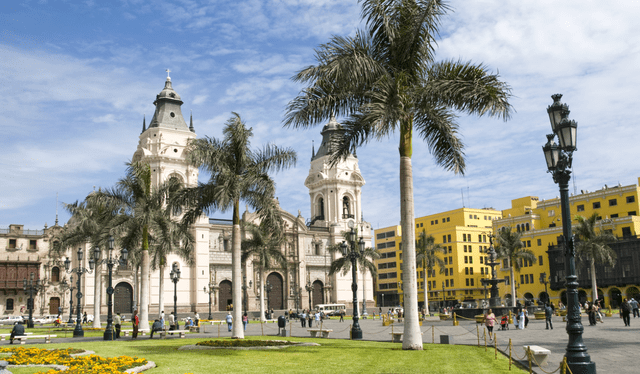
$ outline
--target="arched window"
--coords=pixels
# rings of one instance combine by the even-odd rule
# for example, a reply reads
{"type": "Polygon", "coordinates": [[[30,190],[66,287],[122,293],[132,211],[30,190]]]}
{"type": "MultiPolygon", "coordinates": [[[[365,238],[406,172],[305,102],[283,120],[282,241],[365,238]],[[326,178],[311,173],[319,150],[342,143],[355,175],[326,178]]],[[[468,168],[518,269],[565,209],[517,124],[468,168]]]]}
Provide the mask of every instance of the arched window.
{"type": "Polygon", "coordinates": [[[529,223],[526,223],[525,227],[526,225],[526,231],[529,231],[530,229],[529,223]]]}
{"type": "Polygon", "coordinates": [[[58,267],[56,266],[51,269],[51,282],[59,282],[60,280],[60,271],[58,267]]]}
{"type": "Polygon", "coordinates": [[[345,196],[343,198],[343,219],[352,218],[353,218],[353,214],[351,214],[351,210],[350,201],[349,197],[345,196]]]}
{"type": "Polygon", "coordinates": [[[14,300],[12,298],[8,298],[6,301],[6,310],[13,310],[14,308],[14,300]]]}
{"type": "Polygon", "coordinates": [[[317,216],[319,220],[323,220],[325,219],[324,206],[324,200],[321,196],[318,201],[318,214],[317,216]]]}

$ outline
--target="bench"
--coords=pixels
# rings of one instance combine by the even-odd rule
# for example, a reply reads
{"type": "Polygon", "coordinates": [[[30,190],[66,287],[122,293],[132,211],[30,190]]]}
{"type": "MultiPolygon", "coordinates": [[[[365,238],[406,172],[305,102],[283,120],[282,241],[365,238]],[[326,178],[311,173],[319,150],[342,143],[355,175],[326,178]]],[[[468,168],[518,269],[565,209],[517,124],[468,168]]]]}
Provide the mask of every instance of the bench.
{"type": "MultiPolygon", "coordinates": [[[[0,334],[0,339],[1,341],[5,341],[8,336],[9,338],[11,334],[0,334]]],[[[26,332],[26,333],[23,334],[25,335],[30,335],[34,334],[30,332],[26,332]]]]}
{"type": "MultiPolygon", "coordinates": [[[[123,336],[128,337],[130,333],[134,332],[133,331],[132,329],[130,330],[121,330],[121,333],[123,333],[123,336]]],[[[137,332],[143,336],[147,335],[145,330],[140,330],[137,332]]]]}
{"type": "Polygon", "coordinates": [[[395,343],[400,343],[402,342],[402,338],[403,332],[391,332],[388,334],[392,335],[392,337],[391,341],[395,343]]]}
{"type": "Polygon", "coordinates": [[[161,338],[165,338],[167,334],[172,335],[179,334],[180,338],[185,338],[186,336],[187,331],[183,330],[164,330],[159,332],[161,338]]]}
{"type": "Polygon", "coordinates": [[[25,344],[25,343],[27,339],[36,338],[43,338],[45,339],[45,343],[51,343],[51,337],[57,337],[57,335],[20,335],[22,336],[18,336],[14,337],[14,340],[20,340],[21,345],[25,344]]]}
{"type": "Polygon", "coordinates": [[[547,359],[551,352],[549,350],[539,346],[531,345],[533,346],[522,346],[526,353],[529,349],[530,350],[532,354],[534,359],[533,363],[538,365],[539,366],[546,366],[547,364],[547,359]]]}
{"type": "Polygon", "coordinates": [[[334,330],[328,329],[321,329],[317,328],[319,329],[310,329],[306,330],[309,331],[312,338],[314,338],[318,337],[318,333],[321,333],[321,337],[324,338],[328,338],[330,333],[334,330]]]}

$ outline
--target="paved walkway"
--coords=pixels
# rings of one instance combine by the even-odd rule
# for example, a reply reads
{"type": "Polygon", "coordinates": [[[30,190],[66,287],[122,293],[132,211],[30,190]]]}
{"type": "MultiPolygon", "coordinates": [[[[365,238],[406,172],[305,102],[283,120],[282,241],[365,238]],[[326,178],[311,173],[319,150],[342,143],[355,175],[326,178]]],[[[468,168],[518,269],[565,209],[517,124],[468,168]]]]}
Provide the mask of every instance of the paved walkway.
{"type": "MultiPolygon", "coordinates": [[[[614,315],[596,326],[589,326],[586,316],[582,318],[584,329],[583,339],[593,362],[596,362],[597,374],[616,373],[614,374],[640,373],[640,368],[635,360],[640,344],[640,318],[631,318],[631,327],[625,327],[618,315],[614,315]]],[[[523,357],[523,345],[538,345],[550,350],[549,364],[542,368],[550,372],[557,368],[564,355],[568,339],[564,324],[561,317],[554,317],[554,330],[545,330],[545,321],[532,319],[525,330],[516,330],[511,324],[511,329],[506,331],[497,331],[497,340],[499,349],[506,349],[511,338],[516,354],[523,357]]],[[[441,321],[437,318],[427,318],[422,327],[424,344],[432,344],[432,335],[436,343],[439,343],[439,335],[453,335],[454,344],[477,345],[478,341],[476,326],[479,326],[481,344],[484,344],[482,325],[478,325],[473,321],[459,319],[459,326],[452,326],[452,320],[441,321]]],[[[381,341],[391,341],[392,326],[383,327],[380,320],[369,319],[360,320],[364,340],[381,341]]],[[[333,329],[330,338],[339,339],[349,339],[351,319],[347,318],[342,323],[336,318],[323,321],[323,328],[333,329]]],[[[275,336],[278,332],[277,323],[267,323],[262,325],[250,322],[245,335],[260,335],[263,330],[265,335],[275,336]]],[[[295,337],[310,337],[307,328],[302,328],[300,322],[297,321],[287,325],[287,335],[291,334],[295,337]]],[[[77,339],[70,337],[53,339],[53,343],[76,343],[80,340],[87,341],[101,341],[102,337],[85,338],[77,339]]],[[[212,333],[187,334],[188,338],[212,338],[218,336],[217,325],[212,333]]],[[[227,327],[225,323],[219,328],[219,337],[230,337],[231,333],[227,331],[227,327]]],[[[393,325],[393,331],[403,331],[402,324],[393,325]]],[[[27,345],[41,343],[41,340],[27,341],[27,345]]],[[[140,340],[149,339],[149,335],[137,337],[140,340]]],[[[542,374],[542,370],[534,367],[534,372],[542,374]]],[[[0,345],[6,345],[9,341],[1,341],[0,345]]],[[[131,340],[130,336],[121,340],[131,340]]],[[[172,336],[168,339],[180,339],[172,336]]]]}

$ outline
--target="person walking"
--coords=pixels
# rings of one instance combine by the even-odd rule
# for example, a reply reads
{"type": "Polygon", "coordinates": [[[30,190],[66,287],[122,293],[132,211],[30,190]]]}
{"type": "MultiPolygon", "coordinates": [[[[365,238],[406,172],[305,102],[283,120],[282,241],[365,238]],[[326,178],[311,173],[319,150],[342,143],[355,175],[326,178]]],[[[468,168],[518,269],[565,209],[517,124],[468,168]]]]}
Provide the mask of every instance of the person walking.
{"type": "Polygon", "coordinates": [[[306,320],[307,316],[305,310],[303,310],[300,316],[301,327],[304,328],[306,327],[306,320]]]}
{"type": "Polygon", "coordinates": [[[87,315],[86,311],[83,313],[82,324],[86,324],[87,322],[87,315]]]}
{"type": "Polygon", "coordinates": [[[242,315],[242,320],[244,328],[244,330],[245,332],[247,327],[248,321],[248,317],[247,312],[244,312],[243,317],[242,315]]]}
{"type": "Polygon", "coordinates": [[[313,319],[314,319],[313,315],[313,311],[310,310],[308,316],[308,322],[309,328],[312,328],[313,324],[313,319]]]}
{"type": "Polygon", "coordinates": [[[630,319],[631,307],[629,303],[625,297],[620,308],[620,314],[625,326],[629,327],[630,325],[630,319]]]}
{"type": "Polygon", "coordinates": [[[165,322],[165,315],[164,311],[161,311],[159,318],[159,320],[162,325],[162,326],[164,330],[165,322]]]}
{"type": "Polygon", "coordinates": [[[492,339],[492,335],[494,324],[495,326],[496,318],[494,314],[490,308],[485,316],[485,325],[489,333],[489,339],[492,339]]]}
{"type": "Polygon", "coordinates": [[[113,322],[115,326],[115,338],[118,339],[120,338],[121,328],[121,318],[120,313],[117,313],[113,320],[113,322]]]}
{"type": "Polygon", "coordinates": [[[586,311],[588,313],[588,317],[590,325],[590,326],[594,326],[597,324],[596,319],[596,307],[594,303],[592,302],[590,302],[586,311]]]}
{"type": "Polygon", "coordinates": [[[175,323],[176,319],[174,314],[172,311],[169,316],[169,331],[176,330],[175,323]]]}
{"type": "Polygon", "coordinates": [[[195,326],[198,327],[199,327],[200,318],[198,312],[195,312],[194,318],[195,322],[195,326]]]}
{"type": "Polygon", "coordinates": [[[232,331],[233,316],[232,317],[231,312],[228,312],[227,316],[226,317],[226,321],[228,325],[228,330],[229,332],[232,331]]]}
{"type": "Polygon", "coordinates": [[[545,305],[545,315],[546,325],[546,329],[553,329],[552,322],[553,310],[549,304],[547,302],[545,305]]]}
{"type": "Polygon", "coordinates": [[[341,310],[340,313],[340,322],[344,322],[345,310],[341,310]]]}
{"type": "Polygon", "coordinates": [[[134,314],[132,320],[133,328],[132,339],[136,339],[138,334],[139,322],[138,311],[136,310],[135,309],[134,314]]]}
{"type": "Polygon", "coordinates": [[[634,318],[639,317],[640,317],[640,311],[638,301],[636,301],[633,297],[629,303],[632,309],[634,318]]]}

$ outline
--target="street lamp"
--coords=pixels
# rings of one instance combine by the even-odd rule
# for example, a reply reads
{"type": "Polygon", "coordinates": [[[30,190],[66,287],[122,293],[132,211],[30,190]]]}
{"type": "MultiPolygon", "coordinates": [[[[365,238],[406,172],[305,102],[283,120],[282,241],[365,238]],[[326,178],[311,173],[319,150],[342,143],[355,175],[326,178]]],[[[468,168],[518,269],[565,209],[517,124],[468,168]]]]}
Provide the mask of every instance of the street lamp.
{"type": "Polygon", "coordinates": [[[104,340],[113,340],[114,336],[113,325],[113,313],[112,315],[113,303],[112,298],[114,291],[112,284],[112,273],[113,267],[116,263],[120,263],[122,267],[125,265],[128,257],[128,252],[124,247],[121,252],[121,258],[117,259],[113,257],[114,238],[111,236],[108,242],[108,258],[100,261],[100,255],[101,255],[99,247],[94,247],[94,258],[97,264],[105,263],[108,268],[108,289],[107,287],[108,300],[107,307],[108,305],[107,325],[103,337],[104,340]]]}
{"type": "MultiPolygon", "coordinates": [[[[90,274],[94,271],[95,261],[93,257],[89,260],[89,269],[82,267],[83,252],[81,247],[77,250],[78,267],[71,269],[71,261],[68,256],[64,262],[65,269],[67,273],[77,273],[77,302],[76,325],[74,329],[73,337],[83,337],[84,334],[81,323],[82,322],[81,311],[81,300],[82,296],[81,287],[81,278],[82,274],[86,273],[90,274]]],[[[95,251],[94,254],[95,257],[95,251]]]]}
{"type": "Polygon", "coordinates": [[[563,237],[562,242],[564,247],[566,259],[565,266],[567,291],[567,325],[566,329],[569,336],[569,340],[566,350],[565,357],[572,373],[596,374],[596,364],[592,362],[582,338],[583,326],[581,322],[578,295],[578,285],[575,267],[575,255],[574,240],[572,233],[568,188],[571,175],[572,158],[577,142],[577,123],[573,120],[569,120],[568,116],[570,112],[568,106],[560,102],[562,95],[556,94],[551,96],[554,101],[547,109],[553,133],[547,136],[548,142],[542,147],[547,165],[548,172],[552,174],[554,182],[559,185],[561,204],[561,213],[563,228],[563,237]],[[553,140],[557,135],[559,146],[553,140]]]}
{"type": "MultiPolygon", "coordinates": [[[[267,279],[265,286],[264,287],[264,288],[267,295],[267,310],[269,311],[270,309],[270,293],[273,288],[273,287],[267,279]]],[[[267,312],[269,313],[271,312],[267,312]]]]}
{"type": "Polygon", "coordinates": [[[29,314],[29,318],[27,324],[28,329],[34,327],[33,317],[33,313],[34,303],[33,294],[37,292],[40,287],[40,279],[34,281],[35,274],[31,271],[29,281],[27,279],[23,279],[23,287],[24,291],[29,293],[29,298],[27,302],[28,306],[29,314]]]}
{"type": "Polygon", "coordinates": [[[71,274],[69,283],[66,282],[66,278],[63,279],[62,286],[63,290],[69,290],[70,292],[69,302],[70,306],[70,312],[69,319],[67,323],[68,325],[72,325],[73,323],[72,314],[73,316],[73,292],[76,288],[74,287],[73,278],[73,274],[72,276],[71,274]]]}
{"type": "Polygon", "coordinates": [[[204,292],[209,294],[209,311],[208,320],[212,320],[212,299],[211,295],[214,291],[213,286],[212,284],[209,284],[207,289],[207,286],[204,287],[204,292]]]}
{"type": "Polygon", "coordinates": [[[172,268],[170,272],[170,278],[171,280],[174,284],[174,315],[176,322],[176,327],[177,325],[177,320],[178,322],[177,315],[177,284],[180,278],[180,273],[181,273],[177,263],[173,263],[172,268]]]}
{"type": "Polygon", "coordinates": [[[445,283],[446,282],[442,281],[442,288],[443,292],[442,290],[443,306],[443,310],[444,312],[445,304],[445,283]]]}
{"type": "Polygon", "coordinates": [[[349,246],[343,241],[340,245],[343,256],[347,257],[350,259],[352,266],[352,281],[353,303],[353,313],[352,340],[361,340],[363,337],[362,331],[358,323],[359,317],[358,313],[357,292],[357,269],[356,264],[357,260],[363,256],[365,248],[365,243],[362,236],[356,244],[357,235],[354,229],[354,221],[349,221],[348,225],[350,229],[349,236],[349,246]]]}
{"type": "Polygon", "coordinates": [[[381,296],[381,302],[380,304],[382,304],[379,306],[384,307],[384,293],[382,293],[381,296]]]}
{"type": "Polygon", "coordinates": [[[312,302],[311,293],[313,289],[312,282],[311,284],[310,279],[308,279],[307,283],[305,286],[306,291],[308,292],[309,302],[309,311],[311,311],[312,307],[311,300],[312,302]]]}

